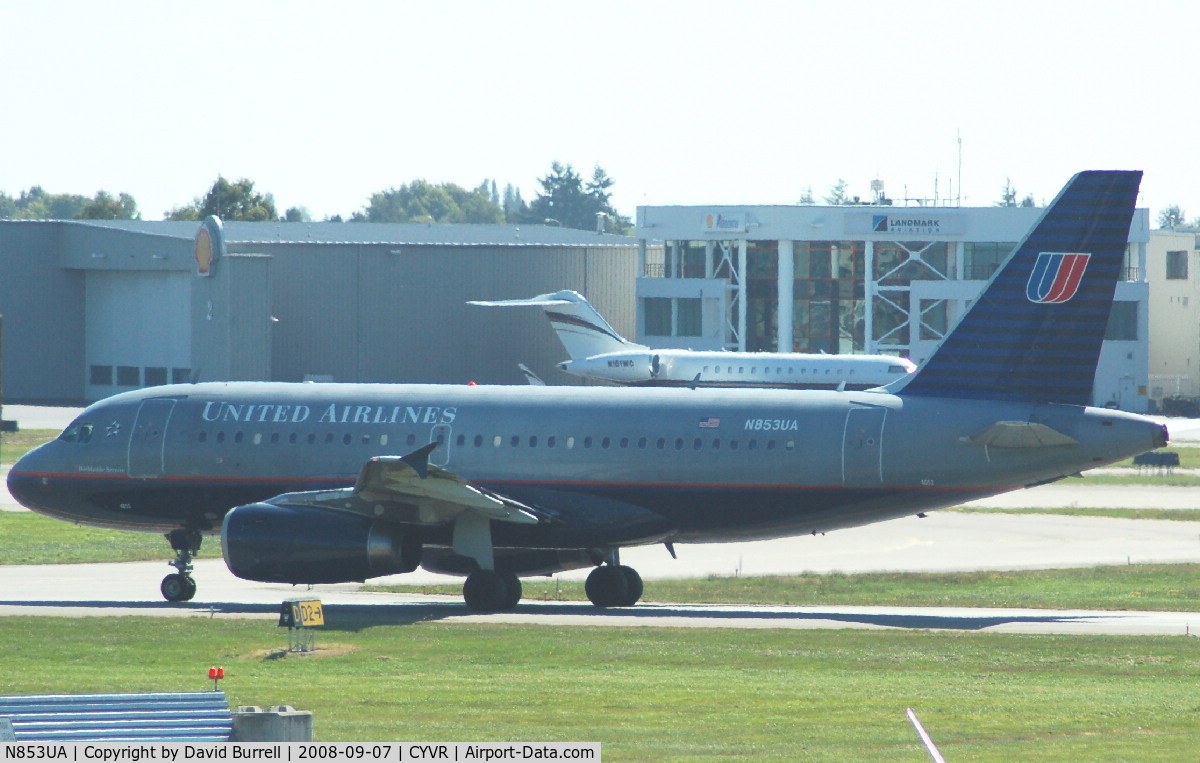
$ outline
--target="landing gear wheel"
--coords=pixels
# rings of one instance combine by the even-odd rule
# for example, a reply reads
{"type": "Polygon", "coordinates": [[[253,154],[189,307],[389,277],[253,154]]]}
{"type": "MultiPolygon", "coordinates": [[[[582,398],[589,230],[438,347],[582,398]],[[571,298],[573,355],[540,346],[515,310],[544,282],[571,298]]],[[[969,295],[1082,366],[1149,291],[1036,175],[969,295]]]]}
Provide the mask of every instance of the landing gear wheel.
{"type": "Polygon", "coordinates": [[[160,586],[160,590],[163,596],[167,601],[178,602],[191,600],[195,595],[197,588],[195,581],[190,577],[179,573],[174,573],[164,577],[160,586]]]}
{"type": "Polygon", "coordinates": [[[616,606],[632,606],[640,600],[644,591],[644,585],[639,573],[633,568],[625,565],[621,565],[616,568],[621,572],[625,579],[627,589],[625,598],[616,606]]]}
{"type": "Polygon", "coordinates": [[[177,573],[167,575],[160,584],[160,590],[165,600],[174,602],[192,600],[197,590],[197,585],[190,575],[193,569],[192,560],[199,550],[202,542],[201,532],[194,530],[172,530],[165,535],[176,555],[175,559],[168,564],[176,569],[177,573]]]}
{"type": "Polygon", "coordinates": [[[493,570],[478,570],[469,575],[464,583],[463,594],[467,607],[473,611],[482,613],[489,612],[509,611],[517,605],[521,596],[521,583],[515,574],[498,572],[493,570]]]}
{"type": "Polygon", "coordinates": [[[588,576],[585,582],[585,591],[592,604],[597,607],[629,606],[626,602],[629,596],[629,583],[621,568],[606,565],[595,568],[588,576]]]}
{"type": "Polygon", "coordinates": [[[522,585],[520,580],[515,574],[509,573],[500,573],[505,580],[506,588],[507,592],[502,611],[511,611],[515,609],[519,602],[522,596],[522,585]]]}

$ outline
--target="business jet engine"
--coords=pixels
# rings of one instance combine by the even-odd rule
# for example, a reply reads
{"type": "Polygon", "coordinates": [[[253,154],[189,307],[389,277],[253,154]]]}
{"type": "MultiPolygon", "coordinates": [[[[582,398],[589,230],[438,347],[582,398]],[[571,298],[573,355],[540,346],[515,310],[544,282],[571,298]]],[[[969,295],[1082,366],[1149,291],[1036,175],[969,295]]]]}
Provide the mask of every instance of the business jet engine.
{"type": "Polygon", "coordinates": [[[558,365],[562,370],[575,375],[606,379],[614,382],[628,384],[645,383],[653,380],[660,374],[660,359],[658,354],[642,351],[620,351],[562,362],[558,365]]]}
{"type": "Polygon", "coordinates": [[[255,503],[237,507],[226,514],[222,527],[223,554],[228,568],[238,577],[255,581],[300,584],[355,582],[378,576],[411,572],[421,564],[422,543],[419,531],[414,528],[384,523],[370,517],[307,506],[290,505],[286,503],[255,503]]]}

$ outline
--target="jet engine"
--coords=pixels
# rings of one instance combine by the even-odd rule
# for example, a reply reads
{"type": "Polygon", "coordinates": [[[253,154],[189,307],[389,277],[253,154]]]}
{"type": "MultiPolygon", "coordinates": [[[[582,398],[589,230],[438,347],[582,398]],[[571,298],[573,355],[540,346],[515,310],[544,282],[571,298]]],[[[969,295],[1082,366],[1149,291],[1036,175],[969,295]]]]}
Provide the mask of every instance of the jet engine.
{"type": "Polygon", "coordinates": [[[558,364],[562,370],[575,375],[605,379],[620,383],[643,383],[651,381],[660,373],[660,360],[658,355],[643,351],[621,351],[562,362],[558,364]]]}
{"type": "Polygon", "coordinates": [[[228,568],[238,577],[256,581],[301,584],[355,582],[378,576],[411,572],[421,564],[422,542],[417,529],[383,523],[369,517],[312,507],[264,502],[236,507],[227,514],[222,525],[223,554],[228,568]]]}

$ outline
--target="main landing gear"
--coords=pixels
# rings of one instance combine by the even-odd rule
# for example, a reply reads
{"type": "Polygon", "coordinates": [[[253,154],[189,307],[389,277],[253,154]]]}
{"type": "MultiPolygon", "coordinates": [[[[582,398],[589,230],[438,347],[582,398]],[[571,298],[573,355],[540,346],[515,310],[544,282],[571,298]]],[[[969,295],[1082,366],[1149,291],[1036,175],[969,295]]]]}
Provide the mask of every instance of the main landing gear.
{"type": "Polygon", "coordinates": [[[481,569],[470,574],[464,583],[463,592],[465,603],[471,611],[484,613],[510,611],[516,608],[522,594],[522,588],[520,580],[515,573],[481,569]]]}
{"type": "Polygon", "coordinates": [[[642,596],[644,585],[639,573],[632,567],[611,563],[596,567],[588,576],[585,582],[585,592],[593,605],[600,608],[633,606],[642,596]]]}
{"type": "Polygon", "coordinates": [[[199,551],[202,541],[201,532],[194,530],[172,530],[165,535],[176,555],[175,561],[167,563],[179,572],[164,576],[160,586],[160,590],[165,600],[175,602],[192,600],[197,590],[197,586],[191,575],[193,569],[192,560],[199,551]]]}

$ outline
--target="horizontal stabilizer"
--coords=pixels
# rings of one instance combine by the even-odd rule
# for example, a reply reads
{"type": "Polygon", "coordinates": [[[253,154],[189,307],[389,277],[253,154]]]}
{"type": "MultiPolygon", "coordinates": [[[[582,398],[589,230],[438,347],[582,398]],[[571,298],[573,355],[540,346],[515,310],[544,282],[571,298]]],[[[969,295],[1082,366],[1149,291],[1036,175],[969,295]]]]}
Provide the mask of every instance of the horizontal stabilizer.
{"type": "Polygon", "coordinates": [[[986,429],[965,439],[974,444],[994,448],[1038,448],[1079,445],[1078,441],[1043,424],[1025,421],[1001,421],[993,424],[986,429]]]}

